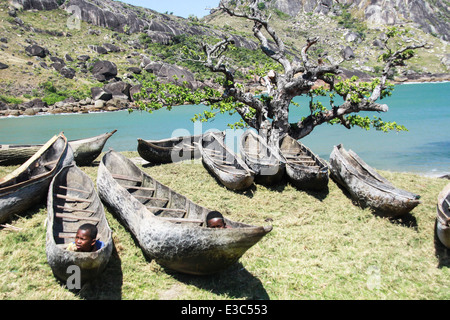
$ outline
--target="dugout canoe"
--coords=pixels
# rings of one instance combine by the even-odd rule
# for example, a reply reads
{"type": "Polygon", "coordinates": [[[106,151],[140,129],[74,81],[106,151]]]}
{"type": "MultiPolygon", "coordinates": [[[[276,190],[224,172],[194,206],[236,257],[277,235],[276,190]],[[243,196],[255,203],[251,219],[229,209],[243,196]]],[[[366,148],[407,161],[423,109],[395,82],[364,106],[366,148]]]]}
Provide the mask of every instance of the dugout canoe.
{"type": "Polygon", "coordinates": [[[286,136],[279,140],[279,151],[286,163],[286,173],[290,182],[299,189],[320,191],[326,188],[329,180],[328,165],[325,161],[315,154],[307,147],[297,140],[289,136],[286,136]]]}
{"type": "Polygon", "coordinates": [[[0,180],[0,223],[8,220],[12,215],[24,212],[31,207],[45,200],[51,180],[58,171],[64,166],[73,162],[73,153],[64,134],[62,133],[53,137],[45,144],[30,158],[18,168],[0,180]]]}
{"type": "Polygon", "coordinates": [[[242,158],[251,170],[255,172],[255,182],[266,185],[273,185],[281,181],[285,173],[285,161],[280,156],[278,151],[268,146],[268,145],[264,138],[252,130],[248,130],[241,135],[240,144],[240,153],[242,158]]]}
{"type": "Polygon", "coordinates": [[[104,133],[93,137],[81,139],[74,140],[70,140],[69,143],[73,151],[75,161],[78,166],[85,166],[91,164],[101,153],[107,141],[117,130],[112,130],[114,131],[104,133]]]}
{"type": "Polygon", "coordinates": [[[46,235],[46,250],[47,260],[56,278],[65,282],[75,271],[68,272],[69,266],[78,266],[80,273],[80,284],[82,285],[96,278],[102,273],[110,259],[113,247],[112,233],[105,216],[103,205],[95,189],[94,184],[87,174],[74,164],[61,169],[55,176],[50,185],[47,200],[47,209],[48,215],[46,235]],[[104,243],[104,247],[94,252],[76,252],[66,250],[68,244],[74,242],[77,230],[83,223],[90,223],[96,226],[98,230],[97,239],[104,243]]]}
{"type": "Polygon", "coordinates": [[[202,157],[202,162],[204,166],[212,175],[216,177],[219,182],[229,189],[238,191],[247,189],[253,184],[255,177],[255,172],[250,169],[244,161],[225,145],[224,138],[214,133],[209,133],[203,137],[199,146],[202,157]]]}
{"type": "Polygon", "coordinates": [[[205,228],[205,217],[211,210],[193,202],[186,197],[165,186],[141,170],[131,160],[110,149],[103,157],[98,168],[97,186],[100,197],[111,213],[117,217],[136,239],[146,256],[167,268],[182,273],[198,275],[205,275],[215,273],[225,269],[239,260],[242,255],[268,233],[272,230],[272,226],[254,226],[229,220],[225,217],[226,224],[233,228],[221,229],[205,228]]]}
{"type": "Polygon", "coordinates": [[[450,249],[450,182],[444,188],[438,195],[437,208],[436,231],[438,238],[442,244],[446,247],[450,249]]]}
{"type": "MultiPolygon", "coordinates": [[[[88,165],[100,155],[106,142],[117,130],[112,131],[92,137],[68,141],[70,146],[71,146],[76,164],[80,166],[88,165]]],[[[14,144],[10,145],[4,144],[0,146],[0,165],[6,166],[22,164],[40,149],[43,145],[19,144],[14,144]]]]}
{"type": "MultiPolygon", "coordinates": [[[[138,143],[137,150],[140,156],[145,160],[151,163],[157,164],[177,162],[185,160],[198,159],[202,156],[198,146],[204,135],[203,133],[199,135],[174,137],[160,140],[150,140],[138,139],[138,143]]],[[[224,137],[224,132],[216,132],[220,136],[224,137]]]]}
{"type": "Polygon", "coordinates": [[[341,143],[334,147],[330,157],[330,173],[333,179],[350,193],[353,199],[357,201],[362,207],[370,207],[380,214],[387,217],[394,218],[401,216],[409,212],[420,204],[419,195],[397,188],[390,182],[379,174],[359,157],[356,153],[351,150],[346,151],[341,143]]]}

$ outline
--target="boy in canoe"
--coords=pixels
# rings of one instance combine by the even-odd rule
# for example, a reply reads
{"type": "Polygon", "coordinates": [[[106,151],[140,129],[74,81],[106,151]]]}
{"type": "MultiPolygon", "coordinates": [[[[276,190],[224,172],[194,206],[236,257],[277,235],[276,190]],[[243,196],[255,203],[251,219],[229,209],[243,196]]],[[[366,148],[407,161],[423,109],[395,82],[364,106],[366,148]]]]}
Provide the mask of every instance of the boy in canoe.
{"type": "Polygon", "coordinates": [[[82,252],[94,252],[102,248],[104,244],[99,240],[97,240],[97,227],[92,224],[87,223],[80,226],[77,232],[76,236],[75,241],[69,244],[67,250],[71,251],[82,252]]]}
{"type": "Polygon", "coordinates": [[[213,211],[209,212],[206,218],[208,228],[231,228],[231,227],[226,225],[223,215],[220,212],[216,211],[213,211]]]}

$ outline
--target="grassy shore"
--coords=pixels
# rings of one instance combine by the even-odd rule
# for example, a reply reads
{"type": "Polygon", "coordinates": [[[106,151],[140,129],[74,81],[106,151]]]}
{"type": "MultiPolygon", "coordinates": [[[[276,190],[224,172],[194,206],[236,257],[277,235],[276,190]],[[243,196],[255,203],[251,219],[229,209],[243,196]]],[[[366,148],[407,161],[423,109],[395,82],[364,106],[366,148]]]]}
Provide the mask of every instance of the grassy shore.
{"type": "MultiPolygon", "coordinates": [[[[0,229],[0,299],[74,300],[81,299],[134,299],[195,300],[239,299],[304,300],[318,299],[335,300],[348,299],[352,300],[415,299],[450,300],[450,253],[436,240],[434,232],[437,196],[448,180],[403,173],[380,172],[398,187],[420,194],[422,203],[404,218],[392,221],[375,215],[369,210],[358,207],[335,182],[330,181],[328,191],[320,193],[300,191],[286,182],[272,188],[256,185],[246,192],[232,192],[218,184],[199,161],[153,166],[138,164],[142,169],[163,183],[200,204],[220,211],[230,219],[257,225],[273,225],[273,231],[245,253],[238,263],[218,274],[210,276],[189,276],[166,270],[154,261],[148,261],[130,235],[108,211],[107,218],[112,230],[115,247],[111,260],[101,277],[77,293],[72,292],[55,279],[47,262],[45,249],[46,209],[45,203],[19,216],[15,216],[10,223],[16,229],[8,228],[0,229]]],[[[98,162],[82,169],[95,181],[98,162]]],[[[11,171],[17,167],[0,167],[0,177],[11,171]]],[[[131,158],[137,157],[137,152],[124,153],[131,158]]]]}

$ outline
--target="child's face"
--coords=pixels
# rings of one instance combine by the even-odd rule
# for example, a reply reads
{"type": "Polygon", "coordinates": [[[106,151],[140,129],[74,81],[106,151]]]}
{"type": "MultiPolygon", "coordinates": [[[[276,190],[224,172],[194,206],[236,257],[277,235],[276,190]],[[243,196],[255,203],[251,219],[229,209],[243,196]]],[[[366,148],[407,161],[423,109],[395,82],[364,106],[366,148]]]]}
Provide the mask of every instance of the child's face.
{"type": "Polygon", "coordinates": [[[76,235],[75,242],[76,247],[78,252],[89,252],[93,249],[92,248],[95,243],[95,239],[92,239],[89,230],[78,230],[76,235]]]}
{"type": "Polygon", "coordinates": [[[208,221],[208,227],[211,228],[225,228],[225,223],[223,219],[219,218],[214,218],[208,221]]]}

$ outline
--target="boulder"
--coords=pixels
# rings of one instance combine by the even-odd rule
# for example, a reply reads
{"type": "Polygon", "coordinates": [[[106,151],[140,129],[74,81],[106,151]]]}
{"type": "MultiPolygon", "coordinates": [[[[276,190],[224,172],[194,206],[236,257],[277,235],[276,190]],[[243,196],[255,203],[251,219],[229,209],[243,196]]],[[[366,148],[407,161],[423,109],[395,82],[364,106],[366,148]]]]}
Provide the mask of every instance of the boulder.
{"type": "Polygon", "coordinates": [[[126,99],[130,99],[130,90],[131,86],[130,84],[123,81],[119,81],[111,83],[110,83],[104,86],[103,89],[107,92],[111,93],[114,99],[116,97],[119,98],[126,99]]]}
{"type": "Polygon", "coordinates": [[[66,78],[72,79],[74,78],[76,74],[76,70],[72,68],[70,68],[66,66],[65,66],[59,71],[61,75],[62,75],[66,78]]]}
{"type": "Polygon", "coordinates": [[[0,62],[0,70],[5,69],[7,69],[9,66],[5,64],[0,62]]]}
{"type": "Polygon", "coordinates": [[[92,99],[96,101],[99,100],[101,100],[106,101],[111,99],[112,97],[112,93],[106,91],[102,88],[98,87],[94,87],[92,88],[91,89],[92,99]]]}
{"type": "Polygon", "coordinates": [[[81,55],[77,57],[78,60],[82,62],[88,62],[86,61],[90,60],[90,56],[88,55],[81,55]]]}
{"type": "Polygon", "coordinates": [[[107,54],[108,52],[109,51],[105,48],[101,46],[93,45],[89,45],[88,48],[93,51],[99,54],[107,54]]]}
{"type": "Polygon", "coordinates": [[[119,52],[121,51],[120,47],[117,46],[112,44],[106,43],[104,43],[103,46],[108,52],[119,52]]]}
{"type": "Polygon", "coordinates": [[[342,55],[345,60],[351,60],[355,58],[355,56],[353,50],[352,51],[351,47],[347,46],[342,50],[342,55]]]}
{"type": "Polygon", "coordinates": [[[42,47],[34,44],[29,46],[24,50],[31,56],[37,56],[43,58],[45,58],[49,53],[49,51],[45,48],[42,47]]]}
{"type": "Polygon", "coordinates": [[[96,62],[93,66],[91,71],[94,76],[98,81],[103,82],[107,80],[109,80],[117,76],[117,66],[112,62],[104,60],[101,60],[96,62]]]}

